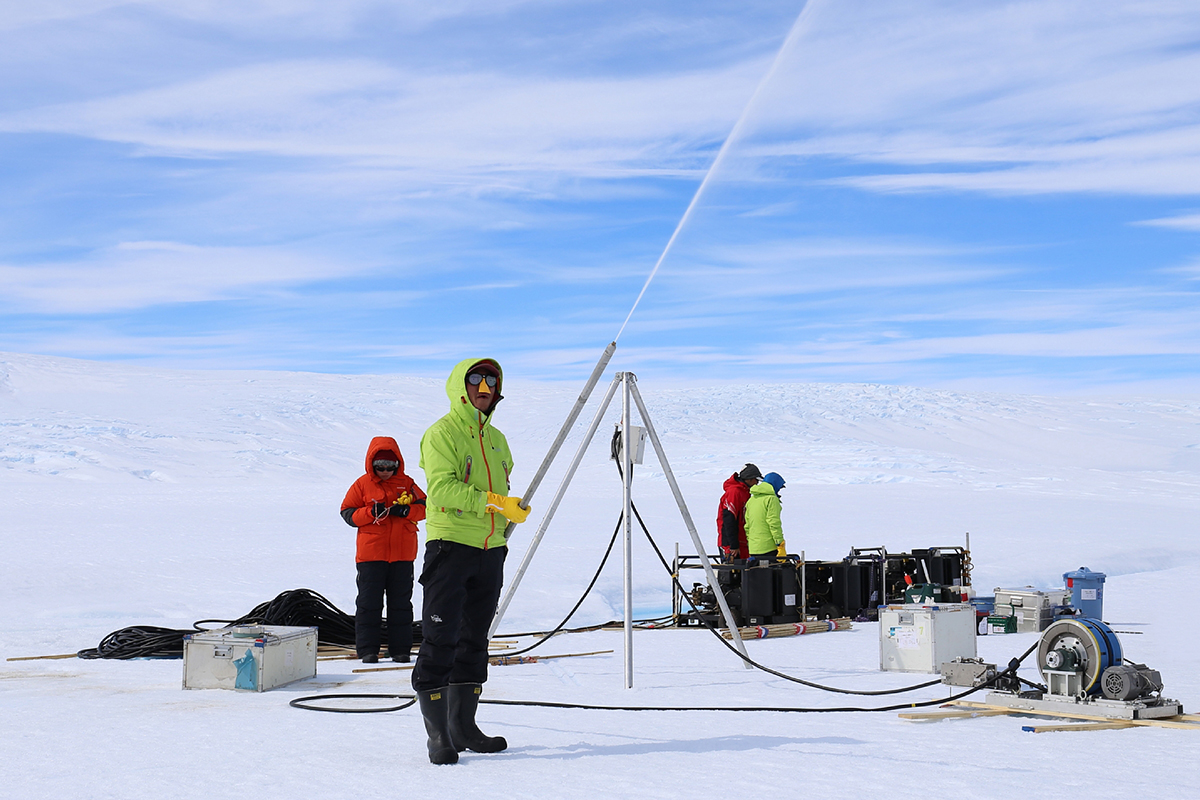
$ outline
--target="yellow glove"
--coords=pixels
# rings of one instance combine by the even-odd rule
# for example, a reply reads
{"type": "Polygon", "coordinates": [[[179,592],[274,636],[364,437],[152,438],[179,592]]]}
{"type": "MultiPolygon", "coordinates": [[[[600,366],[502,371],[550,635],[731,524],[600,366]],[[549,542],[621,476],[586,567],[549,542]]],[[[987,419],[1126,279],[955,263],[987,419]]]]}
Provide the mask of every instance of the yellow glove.
{"type": "Polygon", "coordinates": [[[784,560],[787,556],[786,542],[781,540],[778,546],[777,551],[777,557],[784,560]]]}
{"type": "Polygon", "coordinates": [[[410,505],[415,497],[408,494],[407,491],[402,491],[402,494],[397,499],[393,501],[393,505],[410,505]]]}
{"type": "Polygon", "coordinates": [[[521,498],[504,496],[489,492],[487,496],[485,511],[489,513],[499,513],[512,522],[521,523],[525,521],[530,513],[529,509],[520,507],[521,498]]]}

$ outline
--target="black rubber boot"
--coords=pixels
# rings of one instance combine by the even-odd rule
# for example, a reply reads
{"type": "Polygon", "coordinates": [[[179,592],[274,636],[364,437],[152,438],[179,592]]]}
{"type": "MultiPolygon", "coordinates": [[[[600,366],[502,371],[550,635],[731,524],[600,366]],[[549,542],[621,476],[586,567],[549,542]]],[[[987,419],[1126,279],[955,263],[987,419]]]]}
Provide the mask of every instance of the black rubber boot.
{"type": "Polygon", "coordinates": [[[507,749],[507,740],[502,736],[490,737],[483,734],[476,725],[475,718],[482,687],[480,683],[465,683],[463,684],[451,684],[447,689],[449,700],[449,728],[451,737],[457,751],[468,749],[480,753],[494,753],[507,749]]]}
{"type": "Polygon", "coordinates": [[[431,764],[456,764],[458,760],[458,752],[455,748],[450,734],[449,717],[449,703],[447,689],[445,687],[432,690],[417,691],[418,698],[428,737],[427,747],[431,764]]]}

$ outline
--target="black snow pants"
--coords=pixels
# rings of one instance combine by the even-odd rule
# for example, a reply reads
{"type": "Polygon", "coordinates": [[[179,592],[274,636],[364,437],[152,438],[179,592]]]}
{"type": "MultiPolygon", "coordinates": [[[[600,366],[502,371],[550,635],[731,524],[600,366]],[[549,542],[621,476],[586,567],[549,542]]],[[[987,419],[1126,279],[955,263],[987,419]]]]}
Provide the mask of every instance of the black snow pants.
{"type": "Polygon", "coordinates": [[[371,561],[357,563],[357,581],[358,593],[356,601],[355,630],[355,647],[358,658],[377,654],[381,644],[382,613],[386,594],[389,650],[393,654],[410,653],[413,637],[412,624],[414,615],[412,601],[414,566],[412,561],[371,561]]]}
{"type": "Polygon", "coordinates": [[[503,581],[503,566],[508,547],[499,547],[486,550],[444,540],[427,541],[424,566],[419,580],[423,588],[422,642],[412,677],[412,687],[418,691],[436,689],[452,683],[482,683],[487,680],[488,654],[488,631],[494,617],[503,581]]]}

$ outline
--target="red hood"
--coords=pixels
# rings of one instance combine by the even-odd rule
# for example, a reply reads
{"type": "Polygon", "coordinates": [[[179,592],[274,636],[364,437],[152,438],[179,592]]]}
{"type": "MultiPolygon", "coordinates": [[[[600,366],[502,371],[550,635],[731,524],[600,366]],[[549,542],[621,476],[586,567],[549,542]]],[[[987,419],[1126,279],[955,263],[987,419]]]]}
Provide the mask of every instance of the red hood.
{"type": "Polygon", "coordinates": [[[402,453],[395,439],[391,437],[374,437],[368,448],[365,460],[365,473],[374,477],[373,463],[379,451],[388,450],[394,452],[400,463],[396,475],[404,474],[405,468],[402,453]]]}
{"type": "Polygon", "coordinates": [[[738,479],[738,474],[734,473],[724,482],[723,487],[724,491],[728,491],[732,488],[741,487],[741,490],[745,492],[748,496],[749,488],[738,479]]]}

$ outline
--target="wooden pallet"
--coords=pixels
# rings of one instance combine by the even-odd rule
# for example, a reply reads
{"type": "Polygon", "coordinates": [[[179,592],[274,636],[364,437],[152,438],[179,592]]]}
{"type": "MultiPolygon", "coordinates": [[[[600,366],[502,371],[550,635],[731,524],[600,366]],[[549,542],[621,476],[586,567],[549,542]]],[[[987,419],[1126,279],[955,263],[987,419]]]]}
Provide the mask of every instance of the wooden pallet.
{"type": "Polygon", "coordinates": [[[1158,727],[1195,730],[1200,730],[1200,715],[1184,714],[1156,719],[1116,719],[1067,711],[1036,710],[1032,711],[968,701],[953,701],[937,710],[922,712],[906,712],[899,714],[900,718],[915,721],[934,721],[989,716],[1049,717],[1074,721],[1064,724],[1028,725],[1021,727],[1025,731],[1035,733],[1095,730],[1109,730],[1139,727],[1158,727]]]}

